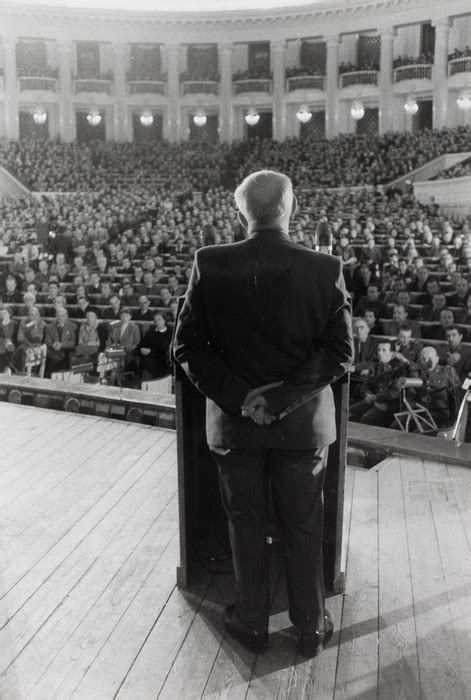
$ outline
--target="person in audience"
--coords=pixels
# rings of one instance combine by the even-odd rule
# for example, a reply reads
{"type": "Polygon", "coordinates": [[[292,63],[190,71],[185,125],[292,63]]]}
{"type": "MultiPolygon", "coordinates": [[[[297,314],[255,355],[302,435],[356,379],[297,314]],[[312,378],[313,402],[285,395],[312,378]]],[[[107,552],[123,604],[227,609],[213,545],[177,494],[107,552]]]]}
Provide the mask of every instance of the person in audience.
{"type": "Polygon", "coordinates": [[[433,297],[437,294],[441,293],[439,281],[436,277],[429,276],[425,285],[426,289],[425,293],[421,294],[417,299],[417,303],[424,305],[431,305],[433,297]]]}
{"type": "Polygon", "coordinates": [[[133,363],[134,352],[140,341],[140,333],[138,325],[132,322],[132,313],[129,307],[123,307],[120,311],[120,322],[110,325],[109,334],[106,342],[108,347],[123,347],[126,354],[126,360],[125,358],[126,367],[130,367],[133,363]]]}
{"type": "Polygon", "coordinates": [[[17,338],[18,344],[12,356],[10,366],[17,371],[21,371],[25,369],[26,362],[33,357],[45,358],[45,354],[46,348],[44,344],[44,338],[46,325],[45,321],[41,319],[39,310],[36,305],[30,309],[28,317],[20,322],[17,338]]]}
{"type": "Polygon", "coordinates": [[[15,276],[11,275],[7,275],[5,282],[5,288],[0,292],[1,296],[1,302],[6,305],[11,306],[16,306],[22,302],[22,295],[18,288],[18,282],[15,276]]]}
{"type": "Polygon", "coordinates": [[[440,320],[440,316],[442,311],[446,306],[446,298],[444,294],[440,292],[433,295],[431,304],[427,306],[423,306],[421,311],[419,315],[419,320],[429,323],[438,323],[440,320]]]}
{"type": "Polygon", "coordinates": [[[399,390],[397,384],[398,379],[406,375],[406,371],[404,365],[394,358],[394,343],[390,340],[380,340],[377,349],[377,360],[370,369],[361,390],[362,399],[350,405],[350,420],[366,424],[387,427],[391,426],[394,420],[394,413],[399,411],[399,390]]]}
{"type": "Polygon", "coordinates": [[[352,325],[354,341],[354,357],[353,364],[350,370],[351,375],[351,398],[360,398],[360,389],[363,384],[364,380],[375,361],[377,357],[377,342],[374,338],[370,337],[370,328],[364,319],[360,317],[353,319],[352,325]]]}
{"type": "Polygon", "coordinates": [[[455,320],[453,310],[445,308],[440,313],[440,321],[438,325],[432,325],[425,329],[423,335],[429,339],[438,340],[446,340],[446,331],[455,325],[455,320]]]}
{"type": "Polygon", "coordinates": [[[393,308],[392,320],[384,320],[382,323],[384,335],[387,335],[397,337],[401,326],[404,324],[408,324],[411,329],[412,334],[414,338],[421,338],[421,330],[418,322],[408,318],[408,310],[403,304],[395,304],[393,308]]]}
{"type": "Polygon", "coordinates": [[[70,369],[70,356],[75,348],[77,340],[77,328],[76,324],[69,320],[67,309],[63,307],[59,307],[56,312],[56,319],[46,326],[44,340],[47,348],[46,367],[45,377],[50,377],[52,373],[64,371],[70,369]]]}
{"type": "Polygon", "coordinates": [[[136,321],[140,321],[148,323],[152,323],[154,319],[155,312],[151,308],[150,302],[147,296],[143,295],[140,295],[138,301],[139,306],[139,310],[135,313],[134,317],[136,321]]]}
{"type": "Polygon", "coordinates": [[[383,335],[383,328],[381,322],[376,318],[376,313],[373,309],[369,309],[365,311],[365,312],[363,317],[370,329],[370,333],[373,335],[383,335]]]}
{"type": "Polygon", "coordinates": [[[13,310],[7,306],[2,306],[0,309],[0,316],[1,320],[0,325],[0,372],[4,372],[10,365],[17,342],[17,324],[13,318],[13,310]]]}
{"type": "Polygon", "coordinates": [[[470,294],[469,283],[466,278],[460,277],[456,283],[456,292],[448,297],[448,305],[455,307],[461,307],[466,308],[468,299],[470,298],[470,294]]]}
{"type": "Polygon", "coordinates": [[[380,289],[378,283],[370,283],[367,289],[367,295],[359,299],[359,300],[355,307],[354,312],[356,316],[363,316],[367,310],[374,310],[377,319],[385,318],[387,314],[387,308],[385,303],[380,298],[380,289]]]}
{"type": "Polygon", "coordinates": [[[74,354],[73,362],[79,364],[87,360],[93,362],[94,367],[94,371],[97,371],[97,366],[99,354],[104,352],[108,335],[107,326],[100,321],[98,310],[94,307],[90,306],[87,310],[86,315],[86,321],[82,323],[79,330],[77,347],[74,354]]]}
{"type": "Polygon", "coordinates": [[[461,382],[462,382],[471,374],[471,349],[467,348],[462,345],[463,341],[463,333],[462,329],[455,325],[447,328],[445,332],[446,339],[448,346],[446,354],[441,360],[441,364],[447,364],[453,367],[461,382]]]}
{"type": "Polygon", "coordinates": [[[119,295],[115,294],[112,294],[109,300],[111,305],[103,311],[103,319],[107,320],[116,321],[121,319],[121,301],[119,295]]]}
{"type": "Polygon", "coordinates": [[[155,312],[153,318],[153,325],[145,333],[137,349],[139,355],[140,377],[143,382],[167,376],[171,371],[169,351],[172,338],[172,331],[167,325],[166,320],[161,312],[155,312]]]}
{"type": "MultiPolygon", "coordinates": [[[[420,353],[419,367],[411,369],[410,376],[422,380],[423,386],[407,389],[407,395],[409,399],[428,409],[438,428],[442,428],[450,426],[455,416],[457,403],[459,406],[459,398],[457,393],[460,382],[458,377],[453,367],[439,365],[439,355],[437,349],[432,346],[425,346],[420,353]]],[[[400,380],[399,385],[401,389],[403,384],[400,380]]]]}
{"type": "Polygon", "coordinates": [[[396,339],[394,357],[397,360],[406,367],[407,371],[417,366],[419,359],[420,353],[423,347],[421,343],[417,340],[413,339],[413,332],[409,323],[405,322],[399,325],[396,339]]]}

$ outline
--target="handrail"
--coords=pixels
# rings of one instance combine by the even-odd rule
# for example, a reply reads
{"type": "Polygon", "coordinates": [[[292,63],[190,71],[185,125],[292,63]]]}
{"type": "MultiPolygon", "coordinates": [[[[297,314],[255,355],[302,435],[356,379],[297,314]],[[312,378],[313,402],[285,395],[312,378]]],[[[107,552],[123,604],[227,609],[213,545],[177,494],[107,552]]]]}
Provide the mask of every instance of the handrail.
{"type": "Polygon", "coordinates": [[[471,56],[467,56],[450,60],[448,63],[448,76],[450,77],[456,74],[465,73],[471,73],[471,56]]]}
{"type": "Polygon", "coordinates": [[[411,65],[400,66],[394,69],[394,83],[396,83],[407,80],[416,80],[420,79],[431,80],[432,76],[432,64],[409,64],[411,65]]]}
{"type": "Polygon", "coordinates": [[[41,76],[19,76],[18,81],[18,87],[20,91],[33,90],[43,90],[57,92],[58,79],[53,77],[41,76]]]}
{"type": "Polygon", "coordinates": [[[82,78],[75,78],[74,81],[75,93],[82,92],[102,92],[107,94],[111,94],[112,79],[108,79],[82,78]]]}
{"type": "Polygon", "coordinates": [[[205,94],[213,94],[217,95],[219,91],[219,82],[212,80],[185,80],[180,83],[181,91],[182,96],[189,94],[196,94],[200,93],[205,94]]]}
{"type": "Polygon", "coordinates": [[[298,89],[305,90],[314,89],[324,91],[325,77],[318,75],[299,75],[297,76],[292,76],[286,79],[286,91],[291,92],[298,89]]]}
{"type": "Polygon", "coordinates": [[[340,74],[340,87],[345,88],[354,85],[371,85],[378,86],[378,78],[379,72],[376,70],[360,70],[358,71],[351,71],[340,74]]]}
{"type": "Polygon", "coordinates": [[[138,79],[128,80],[129,94],[143,94],[147,93],[154,94],[158,94],[165,95],[166,83],[160,80],[138,79]]]}
{"type": "Polygon", "coordinates": [[[233,81],[234,90],[234,94],[237,95],[248,92],[263,92],[269,94],[272,92],[272,79],[265,78],[255,79],[239,79],[233,81]]]}

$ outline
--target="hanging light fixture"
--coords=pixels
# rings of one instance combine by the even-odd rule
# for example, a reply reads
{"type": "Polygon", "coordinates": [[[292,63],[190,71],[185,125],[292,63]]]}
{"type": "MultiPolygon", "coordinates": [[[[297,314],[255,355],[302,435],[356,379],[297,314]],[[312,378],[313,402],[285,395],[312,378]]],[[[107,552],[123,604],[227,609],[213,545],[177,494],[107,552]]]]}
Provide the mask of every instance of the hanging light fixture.
{"type": "Polygon", "coordinates": [[[405,110],[407,114],[412,115],[416,114],[418,112],[419,108],[417,102],[414,97],[409,97],[406,101],[404,105],[404,110],[405,110]]]}
{"type": "Polygon", "coordinates": [[[193,121],[196,126],[199,127],[203,127],[206,125],[207,121],[207,115],[203,112],[205,111],[198,111],[193,117],[193,121]]]}
{"type": "Polygon", "coordinates": [[[460,109],[466,111],[471,109],[471,90],[467,91],[462,91],[457,99],[457,104],[460,109]]]}
{"type": "Polygon", "coordinates": [[[312,117],[312,113],[307,105],[302,105],[296,113],[296,118],[297,116],[298,121],[304,124],[308,123],[311,119],[312,117]]]}
{"type": "Polygon", "coordinates": [[[86,117],[87,120],[90,125],[95,127],[99,125],[102,121],[102,117],[98,111],[94,110],[92,110],[86,117]]]}
{"type": "Polygon", "coordinates": [[[249,126],[253,126],[257,125],[260,119],[260,115],[258,113],[256,109],[250,109],[248,113],[245,117],[245,121],[249,126]]]}
{"type": "Polygon", "coordinates": [[[364,117],[365,111],[363,104],[360,100],[355,100],[352,104],[350,111],[352,117],[357,121],[361,120],[364,117]]]}
{"type": "Polygon", "coordinates": [[[37,106],[33,112],[33,120],[35,124],[39,125],[43,125],[46,121],[48,116],[46,111],[40,106],[37,106]]]}
{"type": "Polygon", "coordinates": [[[143,126],[148,127],[150,127],[153,123],[154,119],[153,114],[148,111],[144,111],[140,116],[140,122],[143,126]]]}

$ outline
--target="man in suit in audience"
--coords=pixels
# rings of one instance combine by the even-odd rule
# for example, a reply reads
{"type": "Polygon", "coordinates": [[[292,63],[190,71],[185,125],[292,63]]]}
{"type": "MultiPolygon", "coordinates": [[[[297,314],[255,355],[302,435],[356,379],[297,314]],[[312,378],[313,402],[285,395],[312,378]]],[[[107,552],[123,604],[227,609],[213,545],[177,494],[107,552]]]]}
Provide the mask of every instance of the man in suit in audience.
{"type": "Polygon", "coordinates": [[[408,372],[417,367],[420,353],[423,347],[421,343],[413,338],[413,334],[412,329],[409,323],[405,322],[399,326],[395,348],[394,358],[405,366],[408,372]]]}
{"type": "Polygon", "coordinates": [[[50,377],[53,372],[59,372],[69,369],[70,365],[70,356],[76,346],[77,340],[77,325],[68,319],[68,312],[66,308],[59,306],[56,312],[56,319],[47,325],[45,331],[45,342],[47,349],[45,377],[50,377]]]}
{"type": "Polygon", "coordinates": [[[406,323],[410,326],[414,338],[421,338],[421,331],[419,323],[413,320],[409,320],[407,308],[401,304],[396,304],[393,309],[392,320],[384,320],[382,325],[385,335],[397,337],[401,326],[406,323]]]}
{"type": "Polygon", "coordinates": [[[463,346],[463,331],[455,325],[451,325],[445,332],[446,339],[448,344],[445,355],[441,359],[440,364],[446,364],[453,367],[461,382],[466,379],[471,371],[471,350],[463,346]]]}
{"type": "Polygon", "coordinates": [[[268,481],[270,475],[277,508],[285,525],[287,574],[290,618],[300,631],[300,653],[309,657],[319,654],[332,635],[333,623],[325,608],[322,563],[322,493],[328,445],[335,441],[335,415],[330,382],[348,371],[352,358],[351,311],[339,260],[294,244],[289,237],[289,220],[296,206],[290,179],[279,173],[263,171],[249,175],[234,193],[240,217],[248,231],[248,240],[219,247],[215,245],[197,251],[184,306],[178,319],[173,354],[191,380],[207,398],[207,440],[218,467],[223,501],[228,517],[237,589],[236,603],[226,608],[224,619],[228,633],[252,651],[263,651],[268,645],[269,599],[267,550],[266,546],[268,481]],[[291,402],[315,390],[312,398],[281,420],[276,418],[291,402]],[[268,389],[280,380],[284,385],[268,389]]]}

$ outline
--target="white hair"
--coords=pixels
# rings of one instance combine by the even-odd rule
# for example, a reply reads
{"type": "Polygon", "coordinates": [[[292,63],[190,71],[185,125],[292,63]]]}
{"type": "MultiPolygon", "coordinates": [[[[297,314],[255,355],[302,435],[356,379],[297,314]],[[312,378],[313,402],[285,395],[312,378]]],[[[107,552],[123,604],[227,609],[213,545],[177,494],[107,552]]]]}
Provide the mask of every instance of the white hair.
{"type": "Polygon", "coordinates": [[[273,171],[263,170],[251,174],[245,178],[235,191],[234,196],[237,207],[249,224],[260,224],[265,225],[277,221],[290,215],[293,203],[293,190],[290,178],[283,174],[273,171]]]}

